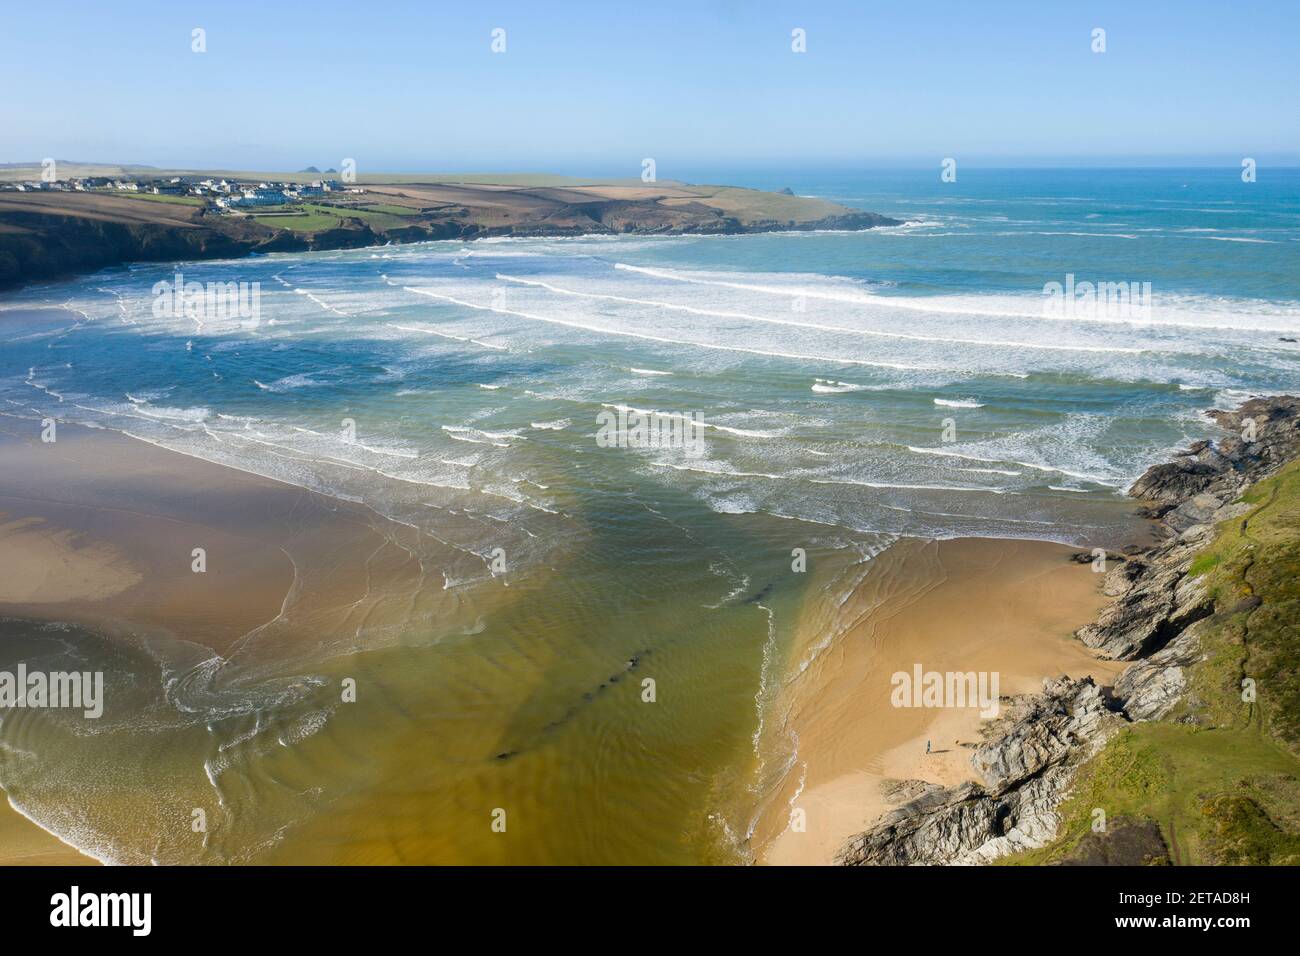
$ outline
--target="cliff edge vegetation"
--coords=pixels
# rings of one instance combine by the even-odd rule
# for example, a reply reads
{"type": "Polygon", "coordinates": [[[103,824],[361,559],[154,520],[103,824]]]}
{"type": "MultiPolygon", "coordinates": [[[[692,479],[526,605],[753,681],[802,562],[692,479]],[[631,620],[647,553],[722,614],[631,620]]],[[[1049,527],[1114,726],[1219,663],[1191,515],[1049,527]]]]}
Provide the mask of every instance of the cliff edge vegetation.
{"type": "Polygon", "coordinates": [[[844,844],[835,861],[847,865],[987,863],[1022,864],[1300,864],[1300,479],[1300,398],[1251,399],[1236,410],[1209,413],[1223,430],[1217,441],[1200,441],[1142,475],[1130,490],[1161,541],[1152,547],[1127,547],[1102,580],[1102,590],[1115,600],[1074,636],[1102,658],[1132,662],[1109,686],[1063,677],[1045,681],[1043,693],[1014,698],[1005,716],[991,722],[970,759],[977,781],[943,789],[917,780],[919,795],[844,844]]]}
{"type": "Polygon", "coordinates": [[[1046,846],[1007,857],[1005,863],[1108,862],[1105,837],[1094,831],[1098,809],[1105,814],[1107,833],[1138,826],[1157,827],[1168,852],[1147,861],[1186,864],[1300,865],[1300,462],[1292,462],[1276,475],[1253,484],[1238,500],[1250,509],[1217,525],[1215,537],[1195,558],[1188,573],[1204,585],[1216,611],[1194,626],[1201,651],[1188,670],[1186,692],[1163,718],[1127,725],[1079,770],[1073,794],[1061,805],[1059,835],[1046,846]]]}

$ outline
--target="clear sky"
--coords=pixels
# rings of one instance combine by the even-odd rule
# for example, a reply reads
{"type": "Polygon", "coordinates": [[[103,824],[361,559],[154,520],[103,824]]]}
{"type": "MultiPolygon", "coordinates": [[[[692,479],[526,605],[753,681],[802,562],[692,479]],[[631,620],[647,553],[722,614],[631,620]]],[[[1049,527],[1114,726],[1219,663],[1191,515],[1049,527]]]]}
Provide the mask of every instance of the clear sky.
{"type": "Polygon", "coordinates": [[[541,3],[357,2],[7,2],[0,21],[0,163],[56,158],[204,168],[281,169],[334,166],[352,156],[363,171],[533,170],[638,175],[642,157],[655,157],[661,178],[678,168],[804,165],[931,165],[950,155],[966,163],[1062,165],[1238,163],[1244,155],[1275,165],[1300,163],[1300,1],[1230,3],[1195,0],[1126,0],[1122,2],[923,0],[904,2],[753,3],[730,0],[541,3]],[[807,53],[791,52],[792,29],[806,30],[807,53]],[[205,29],[207,52],[192,53],[191,30],[205,29]],[[493,54],[491,30],[505,29],[506,52],[493,54]],[[1096,27],[1106,29],[1106,52],[1091,51],[1096,27]]]}

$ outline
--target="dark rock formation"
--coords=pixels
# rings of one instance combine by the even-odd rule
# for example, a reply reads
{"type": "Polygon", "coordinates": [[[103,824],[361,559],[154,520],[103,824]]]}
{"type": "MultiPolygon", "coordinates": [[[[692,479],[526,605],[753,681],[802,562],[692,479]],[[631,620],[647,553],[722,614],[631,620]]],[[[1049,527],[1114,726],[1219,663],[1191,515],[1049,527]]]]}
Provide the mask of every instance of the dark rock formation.
{"type": "Polygon", "coordinates": [[[1099,651],[1104,658],[1130,660],[1148,655],[1158,650],[1190,623],[1210,613],[1211,608],[1207,597],[1194,581],[1188,581],[1185,576],[1192,559],[1190,554],[1172,566],[1163,561],[1127,563],[1109,573],[1103,585],[1107,593],[1119,595],[1117,601],[1104,609],[1095,622],[1079,629],[1075,634],[1084,644],[1099,651]]]}
{"type": "MultiPolygon", "coordinates": [[[[1131,486],[1130,495],[1166,506],[1166,511],[1181,506],[1204,493],[1220,501],[1236,495],[1245,485],[1270,475],[1295,455],[1300,433],[1297,415],[1300,411],[1300,400],[1292,397],[1251,399],[1234,411],[1213,410],[1209,415],[1230,434],[1219,442],[1199,441],[1176,455],[1174,461],[1152,467],[1131,486]],[[1254,441],[1244,440],[1251,430],[1245,424],[1253,420],[1254,441]]],[[[1198,507],[1202,510],[1209,505],[1206,499],[1198,507]]]]}

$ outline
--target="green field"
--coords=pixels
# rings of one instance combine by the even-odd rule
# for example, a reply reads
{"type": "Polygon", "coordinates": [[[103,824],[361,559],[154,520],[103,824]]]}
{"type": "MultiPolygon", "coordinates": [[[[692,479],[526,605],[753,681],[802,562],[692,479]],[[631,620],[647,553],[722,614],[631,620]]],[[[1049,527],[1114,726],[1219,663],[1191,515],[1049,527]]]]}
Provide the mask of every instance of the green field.
{"type": "MultiPolygon", "coordinates": [[[[348,219],[359,220],[378,232],[410,225],[404,215],[397,215],[384,211],[374,211],[375,207],[348,207],[309,203],[265,207],[251,216],[258,223],[274,228],[290,229],[296,232],[312,233],[343,226],[348,219]]],[[[415,213],[409,209],[404,211],[408,215],[415,213]]]]}
{"type": "Polygon", "coordinates": [[[166,195],[147,193],[137,193],[115,190],[106,190],[105,193],[125,198],[192,206],[203,206],[207,201],[199,197],[166,195]]]}
{"type": "Polygon", "coordinates": [[[380,213],[403,217],[420,215],[420,210],[411,207],[382,203],[373,203],[364,205],[363,209],[368,212],[380,213]]]}
{"type": "Polygon", "coordinates": [[[337,213],[353,218],[359,219],[377,231],[403,227],[411,225],[407,218],[413,215],[418,215],[417,211],[404,207],[387,206],[383,203],[361,207],[333,207],[337,213]],[[402,209],[401,213],[392,213],[390,209],[402,209]]]}
{"type": "Polygon", "coordinates": [[[691,188],[699,194],[699,200],[745,222],[767,219],[778,221],[795,220],[817,216],[830,216],[844,212],[844,208],[826,200],[787,195],[775,192],[765,192],[735,187],[698,186],[691,188]]]}
{"type": "Polygon", "coordinates": [[[254,221],[272,228],[289,229],[297,232],[312,233],[340,227],[343,220],[331,209],[310,204],[288,205],[263,207],[261,212],[250,216],[254,221]]]}

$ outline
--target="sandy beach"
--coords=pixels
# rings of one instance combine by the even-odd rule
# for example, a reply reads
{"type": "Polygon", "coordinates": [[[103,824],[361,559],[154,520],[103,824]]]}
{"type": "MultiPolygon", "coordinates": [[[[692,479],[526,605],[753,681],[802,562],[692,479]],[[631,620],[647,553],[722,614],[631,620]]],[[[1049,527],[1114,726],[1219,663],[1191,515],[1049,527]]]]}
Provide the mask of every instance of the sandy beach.
{"type": "Polygon", "coordinates": [[[1038,691],[1044,677],[1092,675],[1105,685],[1123,665],[1098,660],[1071,636],[1072,629],[1092,619],[1106,600],[1089,565],[1071,562],[1072,548],[1044,542],[977,539],[934,541],[903,539],[875,559],[865,579],[841,608],[815,601],[809,607],[793,659],[808,665],[784,687],[781,706],[788,729],[798,735],[797,759],[760,821],[753,840],[758,861],[775,865],[826,865],[846,838],[864,829],[907,793],[894,782],[918,780],[945,785],[976,779],[969,765],[970,746],[981,738],[979,708],[906,708],[891,706],[891,675],[922,665],[925,671],[998,672],[1001,696],[1038,691]],[[793,809],[805,812],[806,830],[792,828],[793,809]]]}
{"type": "MultiPolygon", "coordinates": [[[[178,454],[114,433],[60,425],[56,443],[41,443],[36,422],[0,417],[0,599],[0,618],[80,624],[183,666],[214,657],[260,666],[289,658],[309,661],[337,651],[364,620],[382,636],[386,620],[414,621],[433,613],[442,590],[422,587],[426,577],[410,531],[360,506],[178,454]],[[195,571],[194,548],[204,549],[205,571],[195,571]]],[[[0,805],[0,864],[95,862],[17,813],[7,802],[0,805]]],[[[122,778],[122,798],[98,808],[130,819],[133,799],[147,799],[152,782],[147,771],[138,779],[122,778]]]]}
{"type": "Polygon", "coordinates": [[[364,616],[379,614],[396,592],[433,593],[419,587],[425,575],[416,552],[417,534],[363,506],[170,451],[115,433],[61,425],[56,443],[43,444],[34,423],[5,417],[0,420],[0,565],[15,569],[0,582],[0,612],[13,616],[79,622],[98,627],[121,625],[158,636],[171,635],[228,657],[253,634],[263,646],[279,638],[268,625],[293,615],[295,628],[319,625],[322,636],[339,633],[364,616]],[[342,620],[328,617],[342,608],[342,620]]]}

